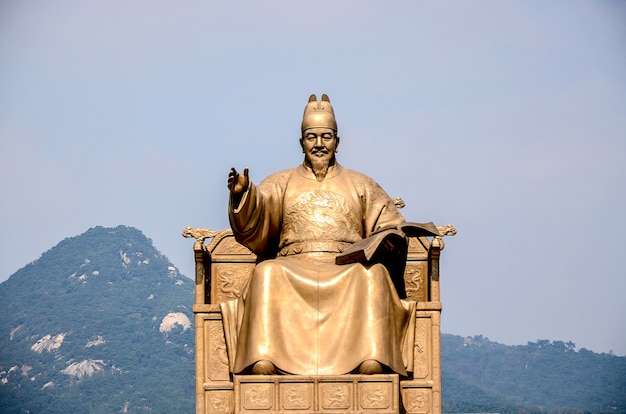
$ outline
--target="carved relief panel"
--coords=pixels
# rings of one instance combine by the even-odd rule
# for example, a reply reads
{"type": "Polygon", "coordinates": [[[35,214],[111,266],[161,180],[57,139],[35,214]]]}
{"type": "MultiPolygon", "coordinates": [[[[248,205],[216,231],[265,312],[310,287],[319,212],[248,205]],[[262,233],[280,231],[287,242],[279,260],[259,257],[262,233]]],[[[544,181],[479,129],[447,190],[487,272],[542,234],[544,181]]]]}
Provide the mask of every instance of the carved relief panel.
{"type": "Polygon", "coordinates": [[[310,376],[235,376],[235,412],[242,413],[302,414],[309,413],[362,413],[383,414],[397,414],[399,407],[399,380],[397,374],[368,376],[360,375],[330,376],[318,377],[310,376]]]}
{"type": "Polygon", "coordinates": [[[406,289],[407,298],[419,302],[424,302],[428,300],[428,283],[427,262],[421,261],[407,261],[404,277],[406,289]]]}
{"type": "Polygon", "coordinates": [[[279,391],[281,398],[281,405],[284,410],[310,410],[313,405],[313,401],[314,397],[313,392],[313,384],[309,383],[280,383],[279,391]]]}
{"type": "Polygon", "coordinates": [[[227,256],[231,257],[236,256],[249,256],[256,257],[251,251],[236,241],[230,230],[222,232],[216,239],[212,251],[212,253],[215,261],[219,256],[227,256]]]}
{"type": "Polygon", "coordinates": [[[360,407],[363,409],[389,409],[392,405],[392,396],[393,394],[392,383],[374,382],[376,383],[360,383],[359,386],[360,407]]]}
{"type": "Polygon", "coordinates": [[[206,391],[206,399],[207,403],[206,408],[206,412],[212,414],[230,414],[233,412],[232,405],[232,391],[206,391]]]}
{"type": "Polygon", "coordinates": [[[242,405],[244,410],[248,410],[252,411],[259,410],[268,410],[272,409],[274,405],[273,384],[261,383],[243,383],[240,388],[242,405]]]}
{"type": "Polygon", "coordinates": [[[352,405],[351,383],[343,382],[331,382],[320,384],[320,402],[321,408],[328,410],[348,410],[352,405]]]}
{"type": "Polygon", "coordinates": [[[205,359],[206,366],[205,371],[208,381],[229,381],[229,367],[223,327],[221,320],[205,320],[205,327],[204,331],[206,348],[205,359]]]}
{"type": "Polygon", "coordinates": [[[428,389],[413,388],[409,388],[404,390],[404,400],[405,402],[404,407],[407,413],[408,414],[426,414],[431,412],[432,390],[428,389]]]}
{"type": "Polygon", "coordinates": [[[256,256],[248,249],[237,242],[230,231],[226,232],[222,232],[207,248],[211,255],[211,303],[215,304],[238,298],[241,294],[241,290],[252,273],[254,269],[256,261],[256,256]]]}
{"type": "Polygon", "coordinates": [[[211,303],[219,303],[238,298],[241,294],[242,289],[248,279],[254,270],[255,263],[215,263],[212,268],[211,293],[211,303]]]}
{"type": "Polygon", "coordinates": [[[404,276],[407,298],[419,302],[424,302],[429,300],[428,293],[429,287],[428,282],[428,252],[425,243],[429,242],[425,239],[411,237],[407,240],[409,241],[406,267],[404,276]]]}
{"type": "Polygon", "coordinates": [[[428,378],[431,372],[431,368],[430,364],[432,352],[431,333],[431,318],[418,317],[416,320],[416,324],[414,348],[414,370],[413,375],[415,379],[424,379],[428,378]]]}

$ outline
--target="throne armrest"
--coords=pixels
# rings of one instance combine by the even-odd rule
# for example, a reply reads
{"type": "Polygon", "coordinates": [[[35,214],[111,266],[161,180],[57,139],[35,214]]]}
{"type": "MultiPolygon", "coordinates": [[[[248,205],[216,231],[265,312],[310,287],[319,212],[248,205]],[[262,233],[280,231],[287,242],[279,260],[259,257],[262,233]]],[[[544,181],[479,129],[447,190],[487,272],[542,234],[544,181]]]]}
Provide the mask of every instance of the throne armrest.
{"type": "Polygon", "coordinates": [[[187,227],[183,232],[183,236],[197,239],[194,244],[195,272],[195,305],[201,305],[218,304],[225,301],[239,297],[242,287],[252,273],[257,260],[256,255],[236,241],[231,230],[213,231],[208,229],[204,229],[187,227]],[[205,245],[205,240],[212,239],[209,243],[205,245]]]}

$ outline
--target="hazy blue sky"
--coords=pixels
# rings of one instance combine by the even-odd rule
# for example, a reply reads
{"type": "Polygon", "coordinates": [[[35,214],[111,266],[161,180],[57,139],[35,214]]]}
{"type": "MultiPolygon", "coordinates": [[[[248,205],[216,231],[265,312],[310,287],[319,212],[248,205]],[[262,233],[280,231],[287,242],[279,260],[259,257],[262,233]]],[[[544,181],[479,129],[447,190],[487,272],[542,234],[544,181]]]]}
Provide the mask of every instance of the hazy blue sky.
{"type": "Polygon", "coordinates": [[[392,196],[402,196],[408,206],[402,211],[408,220],[456,225],[459,235],[447,239],[442,261],[443,332],[462,335],[481,334],[505,344],[522,344],[539,339],[572,340],[580,348],[626,355],[626,277],[623,263],[626,222],[626,1],[471,1],[445,2],[299,1],[4,1],[0,5],[0,282],[66,237],[76,236],[93,226],[137,226],[186,276],[193,276],[192,241],[181,237],[184,226],[226,228],[227,176],[230,166],[249,166],[251,178],[257,182],[273,171],[298,165],[302,156],[297,142],[302,111],[310,93],[328,93],[335,107],[342,143],[338,156],[340,163],[374,177],[392,196]]]}

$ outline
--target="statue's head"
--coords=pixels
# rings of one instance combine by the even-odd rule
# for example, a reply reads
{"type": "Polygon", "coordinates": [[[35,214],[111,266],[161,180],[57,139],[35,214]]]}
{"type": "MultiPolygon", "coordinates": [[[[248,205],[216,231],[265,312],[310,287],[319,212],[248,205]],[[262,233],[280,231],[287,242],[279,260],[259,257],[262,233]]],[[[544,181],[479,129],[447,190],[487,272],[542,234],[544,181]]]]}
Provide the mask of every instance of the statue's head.
{"type": "Polygon", "coordinates": [[[340,139],[337,133],[337,126],[332,106],[328,97],[326,94],[322,95],[321,101],[317,101],[316,94],[310,96],[304,111],[301,129],[303,134],[300,139],[300,143],[305,156],[305,164],[311,167],[316,176],[318,181],[322,181],[325,177],[329,167],[335,164],[335,157],[340,139]]]}

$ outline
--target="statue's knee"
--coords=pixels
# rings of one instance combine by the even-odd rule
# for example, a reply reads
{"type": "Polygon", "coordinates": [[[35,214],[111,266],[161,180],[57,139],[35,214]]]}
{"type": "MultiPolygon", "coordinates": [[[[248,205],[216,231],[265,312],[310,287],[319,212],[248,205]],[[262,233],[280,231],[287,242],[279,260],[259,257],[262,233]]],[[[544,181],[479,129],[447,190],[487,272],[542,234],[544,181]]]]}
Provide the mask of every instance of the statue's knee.
{"type": "Polygon", "coordinates": [[[252,274],[250,283],[253,285],[264,284],[271,280],[270,276],[273,274],[278,274],[275,272],[279,271],[279,267],[271,260],[266,260],[256,265],[253,274],[252,274]]]}
{"type": "Polygon", "coordinates": [[[277,267],[273,260],[267,260],[257,264],[255,267],[254,274],[257,275],[262,275],[266,274],[271,273],[276,270],[277,267]]]}
{"type": "Polygon", "coordinates": [[[383,265],[379,263],[376,263],[367,268],[367,272],[366,272],[369,278],[376,280],[384,280],[389,274],[387,268],[383,265]]]}

